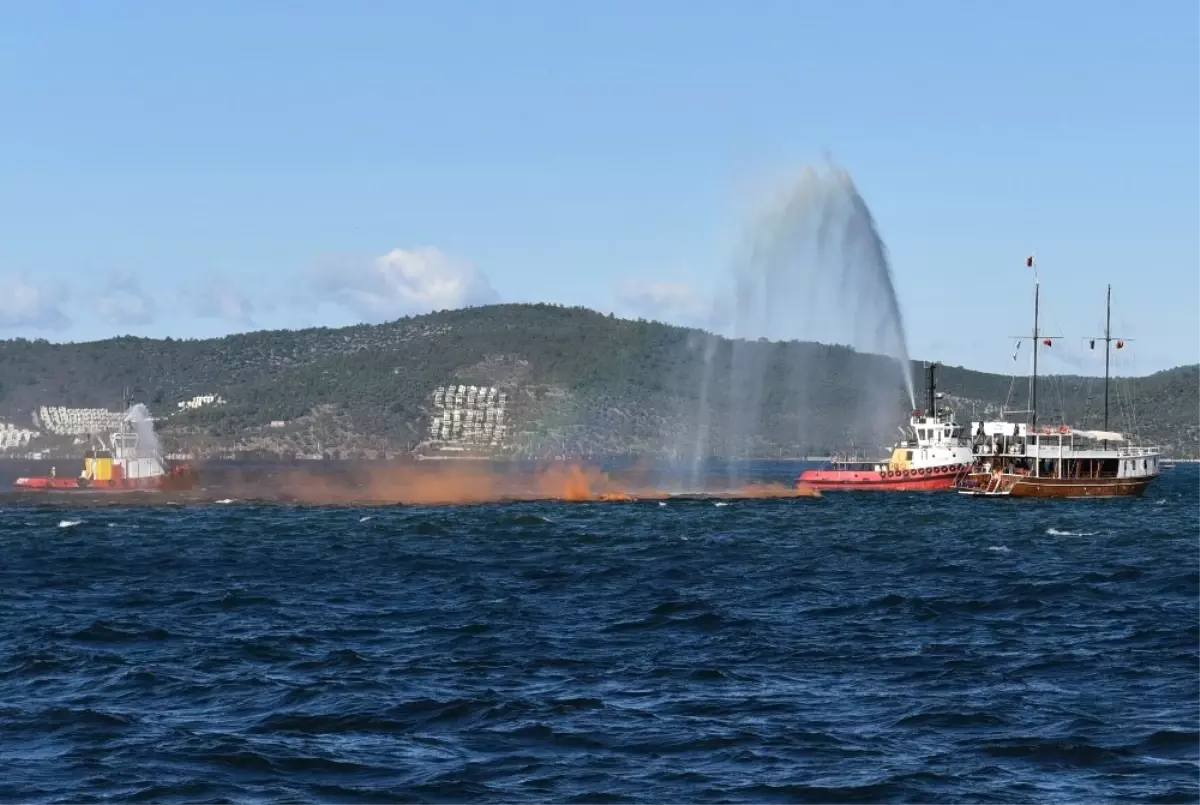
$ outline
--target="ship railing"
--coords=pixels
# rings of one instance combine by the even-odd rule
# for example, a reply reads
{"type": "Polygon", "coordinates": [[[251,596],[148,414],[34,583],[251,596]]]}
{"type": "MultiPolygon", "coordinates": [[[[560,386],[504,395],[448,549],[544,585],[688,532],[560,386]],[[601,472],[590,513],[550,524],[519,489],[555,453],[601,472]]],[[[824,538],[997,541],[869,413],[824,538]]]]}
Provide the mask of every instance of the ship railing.
{"type": "Polygon", "coordinates": [[[972,445],[972,451],[974,455],[983,456],[992,456],[996,455],[1005,456],[1022,456],[1026,455],[1026,449],[1024,443],[1009,444],[1006,449],[1001,449],[1000,445],[983,443],[985,444],[972,445]]]}
{"type": "Polygon", "coordinates": [[[1160,448],[1152,446],[1127,446],[1118,448],[1118,455],[1122,457],[1136,457],[1160,455],[1162,451],[1160,448]]]}

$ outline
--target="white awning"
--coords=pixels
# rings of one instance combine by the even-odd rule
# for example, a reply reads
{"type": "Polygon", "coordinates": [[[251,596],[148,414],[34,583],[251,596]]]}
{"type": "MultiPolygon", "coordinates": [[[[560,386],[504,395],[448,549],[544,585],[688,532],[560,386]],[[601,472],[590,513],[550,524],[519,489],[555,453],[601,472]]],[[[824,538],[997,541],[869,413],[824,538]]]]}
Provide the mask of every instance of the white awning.
{"type": "Polygon", "coordinates": [[[1123,434],[1117,432],[1094,430],[1073,430],[1071,433],[1088,438],[1099,440],[1115,441],[1122,442],[1126,440],[1123,434]]]}

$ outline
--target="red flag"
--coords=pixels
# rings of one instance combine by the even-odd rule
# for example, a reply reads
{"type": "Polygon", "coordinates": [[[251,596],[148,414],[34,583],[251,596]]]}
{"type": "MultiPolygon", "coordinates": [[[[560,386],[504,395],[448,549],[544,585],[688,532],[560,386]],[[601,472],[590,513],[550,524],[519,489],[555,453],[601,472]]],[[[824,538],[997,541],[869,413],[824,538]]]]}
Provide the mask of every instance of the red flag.
{"type": "Polygon", "coordinates": [[[1034,263],[1034,259],[1033,256],[1029,256],[1026,260],[1026,266],[1029,267],[1033,267],[1034,263]]]}
{"type": "Polygon", "coordinates": [[[1043,340],[1043,342],[1046,347],[1048,347],[1052,346],[1052,340],[1048,338],[1043,340]]]}
{"type": "Polygon", "coordinates": [[[1117,349],[1119,349],[1123,348],[1124,344],[1123,340],[1118,340],[1117,343],[1117,349]]]}

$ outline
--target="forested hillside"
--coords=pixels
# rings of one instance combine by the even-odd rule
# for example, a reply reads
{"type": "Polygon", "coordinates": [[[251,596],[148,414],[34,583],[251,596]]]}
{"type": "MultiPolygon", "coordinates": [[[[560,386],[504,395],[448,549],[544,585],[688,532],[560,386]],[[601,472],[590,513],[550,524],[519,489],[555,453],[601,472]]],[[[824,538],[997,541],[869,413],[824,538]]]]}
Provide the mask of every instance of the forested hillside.
{"type": "MultiPolygon", "coordinates": [[[[381,325],[251,333],[210,340],[158,340],[127,337],[80,345],[20,340],[0,342],[0,418],[27,426],[36,405],[116,407],[126,386],[157,415],[169,415],[162,432],[174,444],[210,451],[242,449],[322,451],[403,451],[417,446],[427,434],[432,389],[446,383],[484,384],[509,390],[512,448],[522,453],[662,453],[696,441],[698,417],[707,423],[706,449],[717,454],[819,454],[856,445],[873,451],[881,435],[863,422],[863,380],[887,377],[890,387],[882,389],[891,437],[905,416],[907,404],[898,373],[887,361],[842,347],[799,343],[740,343],[736,360],[762,366],[766,383],[750,391],[727,381],[704,388],[704,378],[726,378],[735,347],[723,339],[713,348],[703,333],[659,323],[616,319],[585,309],[543,305],[495,305],[412,317],[381,325]],[[179,413],[176,403],[203,394],[221,394],[225,405],[179,413]],[[752,432],[744,432],[734,422],[753,422],[752,432]]],[[[1113,384],[1113,425],[1188,456],[1197,453],[1200,367],[1193,365],[1113,384]]],[[[965,420],[1004,404],[1023,406],[1026,380],[944,366],[938,382],[965,420]]],[[[1102,382],[1093,377],[1043,378],[1039,407],[1044,421],[1097,426],[1101,415],[1102,382]]],[[[922,368],[914,363],[914,377],[919,388],[922,368]]]]}

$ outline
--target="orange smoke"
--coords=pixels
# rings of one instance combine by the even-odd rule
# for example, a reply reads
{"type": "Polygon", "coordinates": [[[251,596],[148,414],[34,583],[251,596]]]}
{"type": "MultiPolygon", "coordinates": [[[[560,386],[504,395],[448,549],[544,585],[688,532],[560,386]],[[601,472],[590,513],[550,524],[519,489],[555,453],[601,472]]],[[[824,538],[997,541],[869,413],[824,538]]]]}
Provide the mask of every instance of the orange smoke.
{"type": "Polygon", "coordinates": [[[595,468],[576,465],[552,467],[536,476],[536,486],[540,497],[571,501],[616,501],[666,497],[665,493],[649,487],[639,488],[613,480],[609,475],[595,468]]]}
{"type": "Polygon", "coordinates": [[[776,482],[770,483],[753,483],[739,489],[732,493],[732,497],[753,498],[814,497],[821,497],[820,492],[807,484],[797,482],[796,486],[789,486],[776,482]]]}
{"type": "MultiPolygon", "coordinates": [[[[277,468],[255,472],[244,470],[231,477],[229,491],[236,497],[281,500],[320,505],[374,505],[402,503],[412,505],[460,505],[507,501],[553,500],[570,501],[627,501],[668,498],[668,494],[639,478],[615,478],[597,468],[577,465],[555,465],[536,473],[500,472],[483,465],[453,465],[431,466],[427,463],[419,466],[402,465],[350,468],[336,474],[308,468],[277,468]]],[[[805,485],[792,487],[777,483],[755,484],[717,496],[751,498],[819,497],[819,493],[805,485]]]]}

